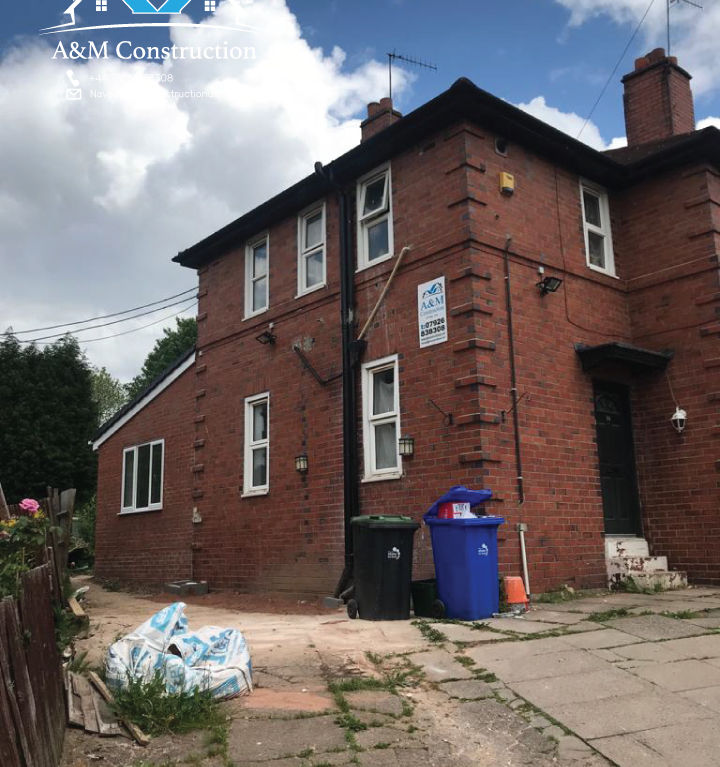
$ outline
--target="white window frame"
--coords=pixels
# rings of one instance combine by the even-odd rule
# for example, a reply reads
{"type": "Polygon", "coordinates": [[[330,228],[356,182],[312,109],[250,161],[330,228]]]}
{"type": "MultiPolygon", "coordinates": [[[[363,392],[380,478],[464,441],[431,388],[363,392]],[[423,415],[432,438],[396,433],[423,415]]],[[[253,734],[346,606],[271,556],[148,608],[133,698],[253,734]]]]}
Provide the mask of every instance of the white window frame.
{"type": "Polygon", "coordinates": [[[357,272],[368,268],[392,258],[394,250],[392,187],[391,165],[387,164],[375,170],[358,180],[356,194],[357,246],[357,272]],[[384,219],[388,220],[388,253],[371,261],[368,258],[368,229],[370,224],[376,224],[384,219]],[[365,195],[368,186],[385,174],[386,179],[386,204],[374,212],[363,215],[365,195]]]}
{"type": "Polygon", "coordinates": [[[265,495],[269,493],[270,473],[270,392],[265,392],[245,398],[244,459],[243,488],[242,497],[265,495]],[[267,403],[267,431],[266,438],[262,440],[253,440],[253,410],[255,405],[263,402],[267,403]],[[264,485],[253,486],[253,450],[264,447],[266,451],[266,481],[264,485]]]}
{"type": "Polygon", "coordinates": [[[253,317],[263,313],[267,311],[269,306],[269,289],[270,253],[269,234],[266,233],[249,241],[246,246],[245,261],[245,319],[253,317]],[[253,266],[254,250],[264,242],[266,249],[266,271],[264,275],[266,281],[265,300],[264,306],[258,309],[253,309],[253,288],[255,280],[259,278],[253,278],[253,266]]]}
{"type": "Polygon", "coordinates": [[[609,198],[606,190],[594,183],[580,179],[580,194],[586,261],[588,268],[603,274],[616,277],[610,217],[609,198]],[[589,236],[590,232],[603,237],[604,243],[605,266],[601,267],[591,263],[590,259],[589,236]],[[596,226],[588,222],[586,218],[584,196],[585,190],[599,199],[601,226],[596,226]]]}
{"type": "Polygon", "coordinates": [[[164,484],[165,444],[164,438],[145,442],[125,448],[122,457],[121,480],[121,507],[120,514],[132,514],[158,510],[162,509],[163,503],[164,484]],[[148,486],[148,505],[140,508],[135,505],[137,493],[138,457],[139,448],[150,446],[150,456],[148,486]],[[160,445],[162,449],[162,458],[160,478],[160,500],[155,503],[150,502],[153,494],[152,477],[152,452],[155,445],[160,445]],[[129,505],[125,505],[125,476],[126,456],[130,453],[134,453],[133,466],[132,501],[129,505]]]}
{"type": "Polygon", "coordinates": [[[399,373],[398,354],[363,364],[362,369],[363,434],[364,466],[363,482],[367,482],[398,479],[402,476],[402,457],[399,451],[399,440],[401,433],[399,390],[399,373]],[[396,434],[395,447],[397,459],[397,466],[378,470],[375,465],[375,426],[392,422],[396,422],[396,434]],[[374,374],[382,371],[392,367],[394,371],[394,400],[395,410],[381,415],[373,415],[372,399],[374,394],[373,379],[374,374]]]}
{"type": "Polygon", "coordinates": [[[308,209],[298,216],[298,265],[297,270],[298,278],[297,297],[310,293],[327,286],[326,266],[327,262],[326,204],[324,202],[308,209]],[[319,251],[323,251],[322,270],[322,278],[320,282],[306,288],[307,266],[307,261],[309,257],[317,253],[319,251]],[[307,220],[319,213],[321,214],[322,239],[319,244],[308,248],[305,241],[307,220]]]}

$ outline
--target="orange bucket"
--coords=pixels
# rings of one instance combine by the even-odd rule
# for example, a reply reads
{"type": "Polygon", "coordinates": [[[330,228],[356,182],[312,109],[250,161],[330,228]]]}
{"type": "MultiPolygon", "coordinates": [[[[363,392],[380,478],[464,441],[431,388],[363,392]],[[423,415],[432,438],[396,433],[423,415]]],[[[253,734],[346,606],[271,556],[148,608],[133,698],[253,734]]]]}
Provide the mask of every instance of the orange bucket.
{"type": "Polygon", "coordinates": [[[521,577],[513,576],[509,576],[504,578],[506,597],[507,602],[510,606],[522,604],[527,611],[529,603],[525,590],[523,581],[521,577]]]}

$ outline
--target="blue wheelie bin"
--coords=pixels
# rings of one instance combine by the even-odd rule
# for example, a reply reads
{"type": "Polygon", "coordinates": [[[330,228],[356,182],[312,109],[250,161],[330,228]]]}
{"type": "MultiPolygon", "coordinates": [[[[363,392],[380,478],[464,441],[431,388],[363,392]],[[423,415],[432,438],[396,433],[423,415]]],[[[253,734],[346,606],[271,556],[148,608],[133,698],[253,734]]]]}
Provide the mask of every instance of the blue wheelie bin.
{"type": "Polygon", "coordinates": [[[476,505],[491,498],[490,490],[473,491],[463,487],[455,487],[433,505],[424,517],[424,521],[430,526],[439,600],[444,604],[446,617],[463,620],[476,620],[490,617],[499,610],[497,532],[498,528],[505,520],[500,517],[489,516],[466,518],[438,518],[437,513],[441,503],[457,501],[476,505]]]}

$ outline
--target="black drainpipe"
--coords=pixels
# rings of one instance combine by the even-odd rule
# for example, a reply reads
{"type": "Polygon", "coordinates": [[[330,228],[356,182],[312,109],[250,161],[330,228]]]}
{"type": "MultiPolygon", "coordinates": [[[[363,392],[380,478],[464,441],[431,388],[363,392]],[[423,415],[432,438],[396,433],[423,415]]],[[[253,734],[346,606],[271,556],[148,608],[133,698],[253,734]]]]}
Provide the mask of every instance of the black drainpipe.
{"type": "Polygon", "coordinates": [[[504,252],[504,271],[506,294],[506,304],[511,381],[511,405],[513,420],[517,481],[517,488],[519,504],[524,504],[524,487],[519,425],[518,402],[518,394],[516,372],[512,307],[509,252],[512,238],[507,234],[504,252]]]}
{"type": "Polygon", "coordinates": [[[329,183],[338,195],[340,235],[341,312],[343,415],[343,479],[344,501],[344,569],[335,590],[335,596],[339,598],[352,582],[353,565],[352,540],[350,520],[359,513],[357,413],[357,365],[366,345],[365,341],[355,341],[354,336],[355,306],[354,269],[350,244],[350,225],[348,195],[321,163],[315,163],[315,172],[329,183]]]}

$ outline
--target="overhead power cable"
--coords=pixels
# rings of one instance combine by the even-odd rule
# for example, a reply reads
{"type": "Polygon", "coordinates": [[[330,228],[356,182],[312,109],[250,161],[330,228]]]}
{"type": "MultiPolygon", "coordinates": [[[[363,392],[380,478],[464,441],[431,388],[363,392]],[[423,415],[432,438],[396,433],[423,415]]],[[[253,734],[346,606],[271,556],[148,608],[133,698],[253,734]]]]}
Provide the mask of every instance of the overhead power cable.
{"type": "MultiPolygon", "coordinates": [[[[195,297],[192,297],[192,303],[179,311],[133,329],[128,330],[106,336],[88,339],[77,339],[79,344],[83,344],[106,340],[134,333],[160,323],[176,317],[190,310],[196,303],[195,297]]],[[[29,340],[22,343],[32,343],[29,340]]],[[[41,342],[46,345],[51,342],[41,342]]]]}
{"type": "MultiPolygon", "coordinates": [[[[188,297],[153,309],[109,322],[92,325],[76,329],[73,333],[80,333],[88,330],[106,327],[126,322],[182,304],[189,300],[196,301],[197,295],[188,297]]],[[[23,339],[22,343],[32,343],[63,337],[71,331],[66,331],[59,333],[53,334],[32,339],[23,339]]]]}
{"type": "Polygon", "coordinates": [[[605,93],[617,70],[640,29],[656,0],[651,0],[643,15],[632,34],[616,63],[613,69],[591,109],[576,137],[579,139],[598,105],[605,93]]]}
{"type": "MultiPolygon", "coordinates": [[[[117,312],[77,321],[30,329],[7,332],[0,333],[0,336],[14,335],[52,330],[64,327],[72,327],[94,321],[112,318],[144,309],[152,306],[156,306],[198,290],[194,287],[177,294],[172,295],[160,300],[136,307],[117,312]]],[[[165,307],[160,307],[159,310],[165,307]]]]}

